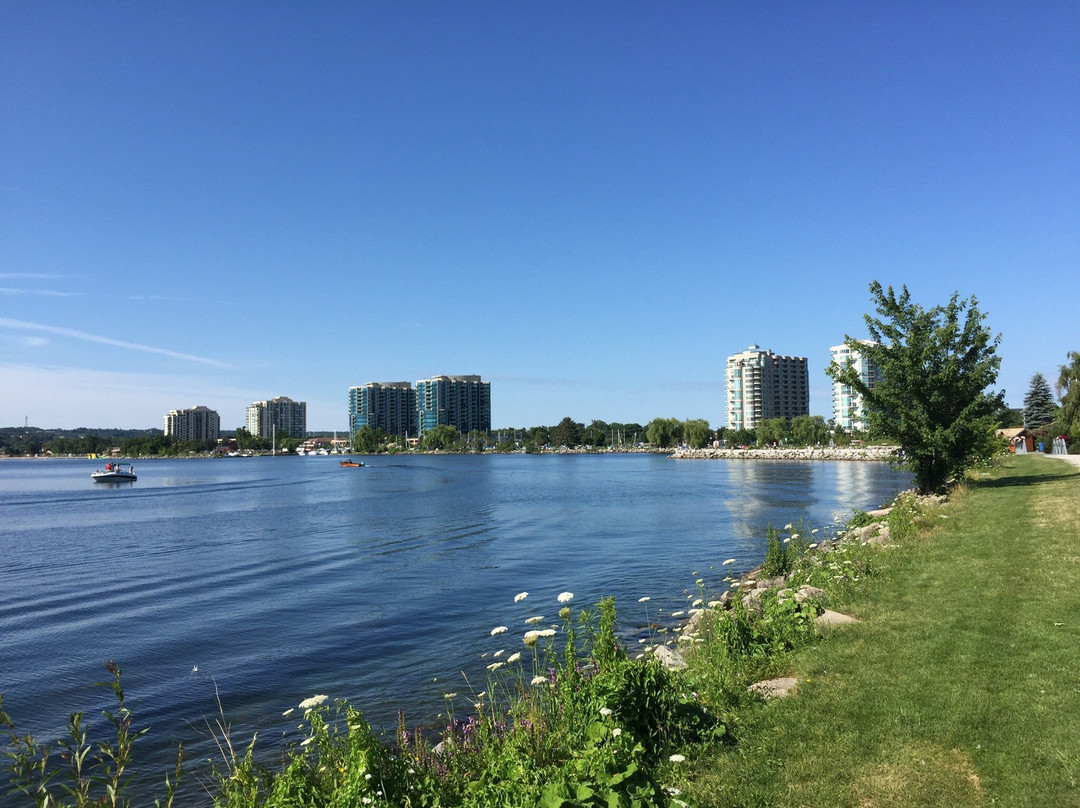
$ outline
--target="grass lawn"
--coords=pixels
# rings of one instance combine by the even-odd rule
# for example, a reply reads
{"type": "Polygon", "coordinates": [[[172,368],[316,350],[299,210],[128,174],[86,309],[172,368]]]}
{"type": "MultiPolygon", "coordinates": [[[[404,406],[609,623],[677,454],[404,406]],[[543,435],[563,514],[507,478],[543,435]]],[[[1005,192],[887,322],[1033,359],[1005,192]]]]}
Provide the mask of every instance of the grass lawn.
{"type": "Polygon", "coordinates": [[[1063,461],[1035,455],[1009,458],[1002,468],[970,482],[930,515],[931,527],[898,547],[881,551],[880,574],[838,609],[861,620],[790,657],[790,671],[801,682],[798,695],[754,708],[739,727],[739,743],[698,759],[686,791],[703,806],[1003,806],[1080,806],[1080,470],[1063,461]]]}

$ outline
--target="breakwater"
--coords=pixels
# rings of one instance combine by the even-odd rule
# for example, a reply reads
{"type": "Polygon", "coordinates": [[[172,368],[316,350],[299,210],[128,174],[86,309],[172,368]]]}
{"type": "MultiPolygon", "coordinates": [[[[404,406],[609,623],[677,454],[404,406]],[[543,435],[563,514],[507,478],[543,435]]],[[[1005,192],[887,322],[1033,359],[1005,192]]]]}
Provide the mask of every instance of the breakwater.
{"type": "Polygon", "coordinates": [[[725,448],[679,449],[670,455],[675,459],[725,459],[748,460],[781,460],[785,461],[802,460],[847,461],[888,461],[896,458],[899,450],[894,446],[880,446],[846,447],[831,446],[825,447],[730,449],[725,448]]]}

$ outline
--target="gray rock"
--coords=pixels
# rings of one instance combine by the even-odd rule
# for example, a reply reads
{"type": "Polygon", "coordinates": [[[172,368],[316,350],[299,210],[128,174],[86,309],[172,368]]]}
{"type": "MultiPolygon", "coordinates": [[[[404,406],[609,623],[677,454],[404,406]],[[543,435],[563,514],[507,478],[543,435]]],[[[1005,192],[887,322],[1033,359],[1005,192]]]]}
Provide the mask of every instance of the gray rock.
{"type": "Polygon", "coordinates": [[[828,628],[846,625],[860,622],[855,618],[833,611],[826,609],[815,619],[815,623],[818,628],[828,628]]]}
{"type": "Polygon", "coordinates": [[[797,685],[797,679],[793,677],[782,677],[752,684],[747,688],[751,693],[755,693],[762,696],[767,701],[773,699],[786,697],[794,693],[797,685]]]}
{"type": "Polygon", "coordinates": [[[670,670],[686,668],[687,663],[680,653],[664,645],[660,645],[652,649],[653,655],[662,663],[664,667],[670,670]]]}
{"type": "Polygon", "coordinates": [[[796,597],[797,602],[803,602],[807,600],[812,600],[819,601],[825,598],[825,593],[822,589],[808,585],[803,585],[797,590],[796,597]]]}

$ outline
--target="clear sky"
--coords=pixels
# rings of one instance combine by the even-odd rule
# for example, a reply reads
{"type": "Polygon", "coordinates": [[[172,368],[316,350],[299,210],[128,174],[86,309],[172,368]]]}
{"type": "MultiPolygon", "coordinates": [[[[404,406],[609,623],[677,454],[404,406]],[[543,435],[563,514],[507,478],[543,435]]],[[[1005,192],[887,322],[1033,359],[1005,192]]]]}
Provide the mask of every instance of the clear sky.
{"type": "Polygon", "coordinates": [[[829,346],[864,335],[870,281],[907,287],[924,307],[975,294],[991,329],[1002,334],[999,388],[1018,407],[1036,371],[1053,383],[1068,351],[1080,348],[1080,4],[1069,2],[766,2],[762,3],[514,2],[3,2],[0,12],[0,426],[160,428],[167,410],[202,404],[217,410],[227,430],[242,424],[248,403],[280,395],[307,402],[310,430],[347,430],[347,388],[373,381],[413,381],[440,374],[478,374],[491,383],[494,427],[554,424],[563,417],[645,423],[654,417],[703,418],[722,426],[725,358],[751,344],[810,359],[811,413],[830,417],[829,346]]]}

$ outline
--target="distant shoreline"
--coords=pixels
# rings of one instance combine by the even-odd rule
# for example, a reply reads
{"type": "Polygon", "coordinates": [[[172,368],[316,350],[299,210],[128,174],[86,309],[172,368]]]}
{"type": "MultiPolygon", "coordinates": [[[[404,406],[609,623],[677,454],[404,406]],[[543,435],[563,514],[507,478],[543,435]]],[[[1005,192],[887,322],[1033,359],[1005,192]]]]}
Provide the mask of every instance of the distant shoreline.
{"type": "Polygon", "coordinates": [[[730,449],[720,448],[692,449],[678,449],[671,455],[676,460],[714,460],[723,459],[746,460],[814,460],[837,461],[889,461],[897,459],[900,447],[889,446],[840,447],[827,447],[730,449]]]}
{"type": "MultiPolygon", "coordinates": [[[[659,454],[665,455],[677,460],[763,460],[781,461],[804,460],[829,461],[889,461],[897,458],[899,450],[896,446],[868,446],[864,447],[822,447],[733,449],[717,448],[691,449],[659,449],[639,447],[618,449],[605,448],[545,449],[535,454],[548,455],[659,454]]],[[[276,456],[268,453],[236,457],[217,455],[145,455],[89,458],[77,455],[0,456],[0,460],[99,460],[106,463],[112,460],[137,461],[162,460],[196,460],[215,459],[225,460],[276,456]]],[[[528,454],[522,450],[512,452],[495,452],[471,453],[434,451],[387,453],[368,455],[357,452],[328,456],[340,459],[350,455],[377,457],[406,456],[463,456],[528,454]]],[[[276,457],[294,457],[295,455],[280,453],[276,457]]]]}

